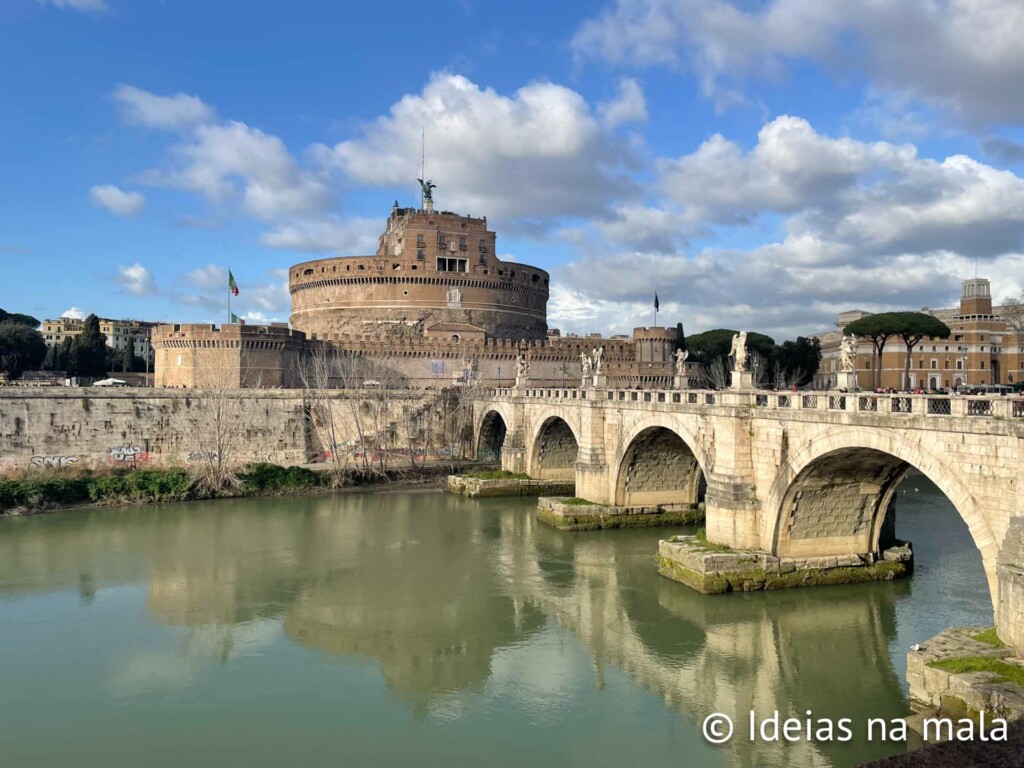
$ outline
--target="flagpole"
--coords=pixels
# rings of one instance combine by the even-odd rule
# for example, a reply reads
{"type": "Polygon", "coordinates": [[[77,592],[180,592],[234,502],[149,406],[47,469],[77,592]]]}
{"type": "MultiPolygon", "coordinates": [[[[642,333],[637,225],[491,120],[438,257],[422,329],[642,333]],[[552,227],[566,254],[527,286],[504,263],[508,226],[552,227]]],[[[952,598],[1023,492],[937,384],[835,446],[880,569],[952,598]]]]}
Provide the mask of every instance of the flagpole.
{"type": "Polygon", "coordinates": [[[231,272],[229,266],[229,286],[227,302],[228,316],[227,322],[231,325],[231,317],[232,319],[231,310],[231,299],[232,291],[230,285],[230,280],[231,272]]]}

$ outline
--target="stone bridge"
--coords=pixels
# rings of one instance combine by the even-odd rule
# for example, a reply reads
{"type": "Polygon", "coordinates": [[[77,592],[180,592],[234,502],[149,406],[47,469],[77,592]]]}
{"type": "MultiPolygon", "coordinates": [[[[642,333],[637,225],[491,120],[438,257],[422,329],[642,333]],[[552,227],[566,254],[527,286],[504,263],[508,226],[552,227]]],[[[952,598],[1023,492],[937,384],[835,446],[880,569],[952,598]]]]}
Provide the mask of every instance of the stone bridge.
{"type": "Polygon", "coordinates": [[[577,496],[603,505],[624,506],[705,502],[707,540],[737,549],[754,549],[782,558],[878,554],[894,531],[892,509],[897,485],[911,468],[922,472],[942,490],[966,523],[981,554],[990,587],[1001,638],[1024,650],[1024,491],[1018,481],[1024,434],[1024,398],[993,397],[679,390],[551,389],[519,388],[491,390],[474,404],[474,424],[478,456],[500,456],[502,468],[541,478],[575,479],[577,496]]]}

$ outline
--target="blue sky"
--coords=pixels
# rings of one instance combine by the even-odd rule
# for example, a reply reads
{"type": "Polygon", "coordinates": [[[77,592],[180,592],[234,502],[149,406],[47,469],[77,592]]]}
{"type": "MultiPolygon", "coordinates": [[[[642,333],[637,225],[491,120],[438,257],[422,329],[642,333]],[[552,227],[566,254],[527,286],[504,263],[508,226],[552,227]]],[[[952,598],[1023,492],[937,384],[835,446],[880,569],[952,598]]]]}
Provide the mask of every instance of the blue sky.
{"type": "Polygon", "coordinates": [[[827,328],[837,311],[949,305],[973,270],[992,278],[997,299],[1020,295],[1024,287],[1024,142],[1024,5],[1017,0],[877,0],[868,8],[835,0],[613,0],[603,3],[483,3],[192,2],[176,0],[5,0],[0,12],[0,307],[48,318],[70,310],[170,321],[221,321],[228,265],[242,287],[236,311],[254,320],[287,319],[286,266],[322,255],[372,252],[392,201],[416,202],[420,128],[426,125],[428,165],[440,206],[487,217],[499,236],[499,254],[552,270],[551,325],[574,331],[622,331],[650,321],[650,300],[657,289],[665,322],[683,321],[691,332],[715,326],[746,327],[785,337],[827,328]]]}

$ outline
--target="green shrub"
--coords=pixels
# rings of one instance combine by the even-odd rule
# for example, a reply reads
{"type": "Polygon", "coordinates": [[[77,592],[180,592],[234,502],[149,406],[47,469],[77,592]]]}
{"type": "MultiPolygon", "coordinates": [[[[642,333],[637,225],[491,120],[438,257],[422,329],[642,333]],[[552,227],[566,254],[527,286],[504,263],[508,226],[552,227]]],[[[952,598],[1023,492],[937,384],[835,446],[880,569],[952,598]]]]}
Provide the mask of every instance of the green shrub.
{"type": "Polygon", "coordinates": [[[256,463],[246,467],[240,475],[241,486],[246,492],[255,493],[294,491],[323,486],[329,483],[329,478],[326,473],[318,473],[299,466],[283,467],[269,463],[256,463]]]}

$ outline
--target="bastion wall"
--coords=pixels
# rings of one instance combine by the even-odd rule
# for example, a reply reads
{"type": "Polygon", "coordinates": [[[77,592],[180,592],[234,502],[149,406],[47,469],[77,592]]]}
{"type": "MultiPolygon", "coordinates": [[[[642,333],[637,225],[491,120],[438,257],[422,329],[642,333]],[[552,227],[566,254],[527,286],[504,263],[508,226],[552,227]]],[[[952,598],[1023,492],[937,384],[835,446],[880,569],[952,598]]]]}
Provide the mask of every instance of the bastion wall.
{"type": "MultiPolygon", "coordinates": [[[[325,459],[322,408],[331,408],[336,441],[354,461],[367,444],[374,444],[376,428],[389,433],[388,444],[398,451],[409,446],[411,437],[420,446],[429,435],[441,436],[442,406],[432,392],[389,393],[363,392],[330,393],[330,397],[310,400],[302,390],[232,389],[214,394],[198,390],[84,388],[41,390],[7,390],[0,392],[0,474],[32,468],[123,466],[182,466],[201,459],[202,447],[188,438],[188,430],[211,432],[219,397],[246,400],[239,451],[230,460],[240,462],[266,461],[286,465],[325,459]]],[[[437,454],[436,438],[430,449],[437,454]]]]}

